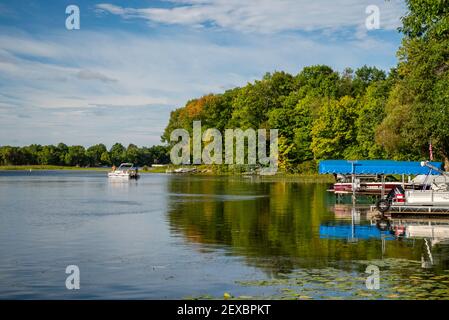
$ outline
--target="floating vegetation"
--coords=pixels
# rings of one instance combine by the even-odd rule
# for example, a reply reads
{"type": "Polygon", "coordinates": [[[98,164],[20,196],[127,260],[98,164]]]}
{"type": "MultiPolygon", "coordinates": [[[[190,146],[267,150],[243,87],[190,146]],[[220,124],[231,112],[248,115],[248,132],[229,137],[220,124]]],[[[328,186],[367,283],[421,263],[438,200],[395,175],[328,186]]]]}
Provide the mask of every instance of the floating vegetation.
{"type": "MultiPolygon", "coordinates": [[[[445,270],[442,274],[435,274],[433,270],[422,269],[420,262],[402,259],[382,259],[384,260],[355,261],[349,269],[340,269],[332,267],[317,269],[303,269],[297,270],[288,275],[283,274],[281,278],[245,281],[236,281],[240,286],[255,287],[261,287],[262,292],[264,287],[276,288],[277,294],[269,298],[278,299],[297,299],[301,300],[316,299],[329,299],[333,300],[348,299],[387,299],[396,300],[419,299],[449,299],[449,271],[445,270]],[[380,270],[380,290],[370,290],[366,288],[366,280],[369,275],[364,272],[368,265],[377,265],[380,270]]],[[[257,299],[262,297],[253,297],[257,299]]]]}

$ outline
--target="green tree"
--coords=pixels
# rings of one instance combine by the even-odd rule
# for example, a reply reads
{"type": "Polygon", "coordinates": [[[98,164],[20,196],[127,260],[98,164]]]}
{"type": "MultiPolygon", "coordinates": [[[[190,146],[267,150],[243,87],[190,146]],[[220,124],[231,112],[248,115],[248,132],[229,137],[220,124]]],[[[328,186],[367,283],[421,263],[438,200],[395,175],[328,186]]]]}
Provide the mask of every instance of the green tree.
{"type": "Polygon", "coordinates": [[[289,95],[293,88],[294,84],[293,77],[289,74],[282,72],[276,72],[272,74],[267,73],[262,80],[251,83],[240,89],[233,102],[234,108],[233,114],[229,124],[232,127],[239,127],[243,129],[252,128],[267,128],[268,114],[272,109],[280,108],[284,99],[289,95]]]}
{"type": "Polygon", "coordinates": [[[314,122],[312,130],[312,139],[311,148],[314,154],[315,159],[332,159],[351,158],[353,153],[353,149],[356,136],[355,125],[354,125],[358,115],[357,108],[357,103],[355,99],[351,97],[346,96],[338,100],[332,100],[324,105],[320,112],[320,116],[314,122]]]}
{"type": "Polygon", "coordinates": [[[38,161],[39,164],[46,165],[57,165],[59,162],[59,154],[57,153],[57,149],[55,146],[51,145],[46,145],[48,146],[45,146],[39,151],[37,155],[38,161]]]}
{"type": "Polygon", "coordinates": [[[158,145],[150,148],[150,150],[152,157],[152,162],[156,164],[166,164],[170,163],[170,155],[169,157],[170,148],[167,146],[158,145]]]}
{"type": "Polygon", "coordinates": [[[23,164],[31,165],[38,164],[38,153],[42,150],[42,146],[41,145],[33,144],[32,145],[26,146],[21,148],[23,154],[25,159],[25,163],[23,164]]]}
{"type": "Polygon", "coordinates": [[[24,164],[25,160],[24,154],[22,152],[19,147],[5,146],[0,148],[0,159],[3,165],[19,165],[24,164]]]}
{"type": "Polygon", "coordinates": [[[143,163],[139,163],[141,159],[140,158],[140,151],[138,147],[134,144],[129,144],[127,149],[126,152],[126,156],[125,161],[133,163],[137,165],[141,164],[143,163]]]}
{"type": "Polygon", "coordinates": [[[106,151],[102,153],[100,159],[102,165],[110,166],[111,165],[111,161],[109,153],[106,151]]]}
{"type": "Polygon", "coordinates": [[[406,0],[409,10],[406,16],[402,19],[403,25],[400,29],[404,35],[402,45],[398,52],[399,59],[398,72],[399,79],[390,96],[387,111],[387,115],[378,130],[378,139],[390,138],[390,141],[383,141],[388,149],[413,157],[427,158],[429,140],[433,141],[435,153],[445,160],[446,167],[449,171],[449,126],[441,124],[449,121],[449,107],[447,102],[443,102],[448,93],[447,80],[449,76],[449,2],[445,0],[434,1],[414,0],[406,0]],[[405,96],[398,98],[398,93],[405,96]],[[399,129],[399,124],[405,124],[399,129]]]}
{"type": "Polygon", "coordinates": [[[87,165],[87,159],[85,149],[83,146],[70,146],[66,155],[65,156],[65,164],[69,166],[83,166],[87,165]]]}
{"type": "Polygon", "coordinates": [[[204,123],[203,125],[207,128],[215,128],[223,132],[226,128],[232,116],[234,108],[233,107],[233,102],[239,91],[239,87],[231,90],[228,90],[224,93],[220,95],[214,95],[207,103],[204,108],[204,123]]]}
{"type": "Polygon", "coordinates": [[[126,161],[126,150],[123,145],[119,143],[115,143],[111,148],[109,154],[110,152],[110,159],[112,164],[117,166],[126,161]]]}
{"type": "Polygon", "coordinates": [[[87,160],[88,160],[90,166],[97,167],[95,166],[100,166],[102,162],[101,159],[102,154],[107,151],[106,146],[103,144],[98,144],[88,148],[86,151],[87,160]]]}
{"type": "Polygon", "coordinates": [[[385,106],[389,91],[388,84],[384,81],[382,82],[376,82],[372,84],[367,88],[365,94],[359,99],[359,115],[355,122],[357,146],[354,151],[354,156],[359,159],[381,159],[386,156],[384,148],[382,146],[375,142],[376,129],[382,122],[385,117],[385,106]]]}
{"type": "Polygon", "coordinates": [[[324,65],[318,65],[314,66],[306,67],[295,77],[296,87],[299,91],[302,97],[309,96],[323,97],[334,98],[338,97],[339,87],[339,83],[340,77],[338,73],[334,71],[331,67],[324,65]]]}
{"type": "Polygon", "coordinates": [[[68,147],[67,145],[63,143],[59,143],[56,148],[57,148],[57,152],[59,155],[59,159],[58,164],[60,165],[64,165],[65,163],[65,157],[68,152],[68,147]]]}
{"type": "Polygon", "coordinates": [[[372,84],[380,81],[384,81],[386,78],[386,72],[375,67],[369,67],[365,65],[364,66],[356,70],[354,78],[352,84],[354,93],[354,96],[358,96],[364,94],[368,86],[372,84]]]}

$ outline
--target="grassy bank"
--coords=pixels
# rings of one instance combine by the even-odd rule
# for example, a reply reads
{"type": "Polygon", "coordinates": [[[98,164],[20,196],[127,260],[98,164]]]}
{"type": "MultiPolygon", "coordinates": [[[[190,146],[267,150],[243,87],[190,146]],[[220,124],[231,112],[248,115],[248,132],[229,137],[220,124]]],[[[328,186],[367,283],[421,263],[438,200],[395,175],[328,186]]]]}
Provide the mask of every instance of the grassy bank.
{"type": "Polygon", "coordinates": [[[86,167],[66,166],[44,165],[12,165],[10,166],[0,166],[0,171],[14,171],[12,170],[19,171],[40,170],[72,170],[93,171],[107,171],[111,169],[107,168],[86,167]]]}
{"type": "MultiPolygon", "coordinates": [[[[180,175],[210,176],[219,176],[242,177],[250,179],[256,179],[266,181],[274,181],[314,183],[335,183],[335,179],[333,175],[322,175],[313,172],[291,173],[284,172],[280,170],[274,175],[265,175],[251,174],[246,166],[233,166],[225,167],[227,166],[195,165],[196,172],[184,173],[180,175]]],[[[155,171],[149,171],[152,172],[165,173],[166,170],[173,171],[177,169],[185,167],[187,168],[190,166],[175,166],[171,165],[163,168],[155,168],[155,171]]]]}
{"type": "MultiPolygon", "coordinates": [[[[310,182],[321,183],[333,183],[335,178],[331,175],[322,175],[311,173],[305,173],[295,174],[280,172],[272,176],[262,176],[258,175],[250,176],[246,176],[249,178],[260,179],[264,181],[282,181],[303,182],[312,183],[310,182]]],[[[111,170],[110,168],[94,167],[59,166],[51,165],[13,165],[9,166],[0,166],[0,171],[11,171],[50,170],[62,170],[85,171],[97,171],[106,172],[111,170]]],[[[219,176],[245,176],[243,172],[231,171],[225,172],[214,170],[207,166],[197,166],[198,172],[192,173],[188,173],[188,175],[219,176]]],[[[168,167],[142,168],[141,167],[140,172],[149,174],[154,173],[166,173],[167,169],[173,170],[182,166],[170,166],[168,167]]]]}
{"type": "Polygon", "coordinates": [[[335,179],[334,179],[333,175],[329,175],[311,174],[309,173],[299,174],[280,173],[272,176],[257,176],[264,181],[285,181],[311,183],[335,183],[335,179]]]}

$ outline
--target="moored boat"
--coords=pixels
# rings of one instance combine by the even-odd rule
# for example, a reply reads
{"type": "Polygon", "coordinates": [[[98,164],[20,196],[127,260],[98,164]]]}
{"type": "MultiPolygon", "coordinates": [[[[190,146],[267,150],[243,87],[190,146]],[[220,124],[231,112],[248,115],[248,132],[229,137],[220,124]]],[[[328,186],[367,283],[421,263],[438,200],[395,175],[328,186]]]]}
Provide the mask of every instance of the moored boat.
{"type": "Polygon", "coordinates": [[[388,211],[392,207],[401,210],[408,209],[412,209],[416,211],[420,211],[420,208],[427,210],[427,208],[437,207],[441,209],[446,208],[449,212],[449,173],[435,167],[428,162],[422,162],[421,166],[429,168],[440,173],[440,176],[431,178],[424,179],[422,190],[405,190],[400,185],[391,190],[385,199],[379,200],[376,205],[379,211],[384,212],[388,211]]]}

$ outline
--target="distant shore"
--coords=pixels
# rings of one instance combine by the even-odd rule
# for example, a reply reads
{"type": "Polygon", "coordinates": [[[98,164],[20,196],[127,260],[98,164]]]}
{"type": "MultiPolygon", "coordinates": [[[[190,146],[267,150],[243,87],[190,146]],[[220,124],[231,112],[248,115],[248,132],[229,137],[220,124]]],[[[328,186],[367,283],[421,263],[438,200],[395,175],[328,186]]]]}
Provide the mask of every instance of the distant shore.
{"type": "Polygon", "coordinates": [[[109,171],[110,169],[111,168],[97,167],[85,167],[67,166],[45,165],[11,165],[7,166],[0,166],[0,171],[18,171],[41,170],[72,170],[93,171],[109,171]]]}
{"type": "MultiPolygon", "coordinates": [[[[272,176],[264,176],[256,175],[250,176],[242,174],[232,173],[218,173],[210,172],[206,173],[196,172],[195,173],[179,174],[180,175],[216,176],[244,176],[248,178],[254,178],[261,179],[265,181],[277,181],[306,182],[329,183],[335,183],[333,175],[322,175],[311,173],[288,173],[280,172],[272,176]]],[[[0,166],[0,171],[44,171],[62,170],[73,171],[92,171],[107,172],[111,170],[111,168],[103,167],[87,167],[65,166],[43,165],[13,165],[9,166],[0,166]]],[[[159,173],[166,173],[166,170],[170,167],[157,167],[146,170],[142,169],[138,171],[144,174],[159,173]]]]}

